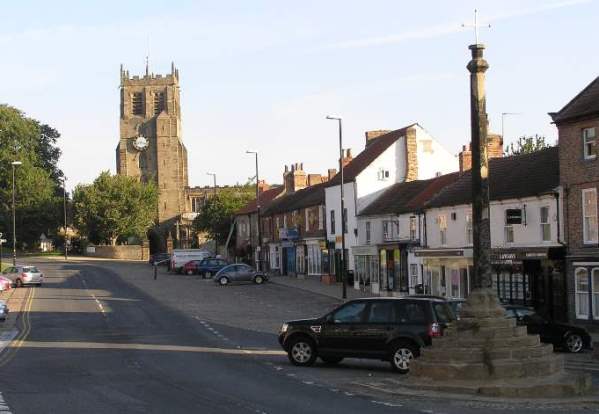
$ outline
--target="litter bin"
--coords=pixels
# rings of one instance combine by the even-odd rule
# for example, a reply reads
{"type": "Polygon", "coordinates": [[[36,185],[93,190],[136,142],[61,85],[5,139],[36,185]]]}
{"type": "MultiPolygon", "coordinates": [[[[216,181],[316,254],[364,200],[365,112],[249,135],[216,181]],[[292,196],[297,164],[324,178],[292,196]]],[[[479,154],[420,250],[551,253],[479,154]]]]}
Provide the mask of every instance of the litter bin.
{"type": "Polygon", "coordinates": [[[351,286],[354,282],[354,271],[352,270],[347,270],[346,275],[346,284],[351,286]]]}

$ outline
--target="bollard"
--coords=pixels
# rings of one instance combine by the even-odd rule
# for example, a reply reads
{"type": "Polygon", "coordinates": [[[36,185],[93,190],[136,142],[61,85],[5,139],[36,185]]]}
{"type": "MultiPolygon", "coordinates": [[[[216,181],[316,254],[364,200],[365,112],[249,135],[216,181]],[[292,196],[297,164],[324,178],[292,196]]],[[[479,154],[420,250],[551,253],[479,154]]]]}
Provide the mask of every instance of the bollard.
{"type": "Polygon", "coordinates": [[[153,266],[154,268],[154,280],[157,280],[157,266],[155,262],[153,266]]]}

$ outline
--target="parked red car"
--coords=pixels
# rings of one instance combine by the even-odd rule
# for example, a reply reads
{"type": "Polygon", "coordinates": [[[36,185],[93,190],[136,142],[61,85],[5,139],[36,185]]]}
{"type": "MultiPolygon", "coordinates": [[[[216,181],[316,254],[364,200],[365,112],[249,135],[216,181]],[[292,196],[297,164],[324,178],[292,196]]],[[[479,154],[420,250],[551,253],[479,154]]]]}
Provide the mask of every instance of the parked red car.
{"type": "Polygon", "coordinates": [[[0,276],[0,291],[4,291],[9,290],[12,288],[12,281],[9,279],[3,276],[0,276]]]}

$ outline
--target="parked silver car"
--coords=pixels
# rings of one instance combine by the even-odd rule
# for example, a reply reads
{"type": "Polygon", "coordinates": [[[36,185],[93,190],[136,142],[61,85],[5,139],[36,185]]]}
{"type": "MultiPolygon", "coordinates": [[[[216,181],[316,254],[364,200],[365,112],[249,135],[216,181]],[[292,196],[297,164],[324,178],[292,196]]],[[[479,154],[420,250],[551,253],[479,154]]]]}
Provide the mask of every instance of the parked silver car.
{"type": "Polygon", "coordinates": [[[261,284],[268,279],[262,272],[257,271],[247,264],[233,264],[226,266],[216,273],[213,280],[220,285],[224,286],[232,282],[243,281],[252,281],[257,284],[261,284]]]}
{"type": "Polygon", "coordinates": [[[41,286],[44,276],[35,266],[27,265],[16,265],[18,266],[13,266],[6,269],[2,272],[2,275],[12,281],[13,284],[17,287],[19,287],[30,284],[41,286]]]}

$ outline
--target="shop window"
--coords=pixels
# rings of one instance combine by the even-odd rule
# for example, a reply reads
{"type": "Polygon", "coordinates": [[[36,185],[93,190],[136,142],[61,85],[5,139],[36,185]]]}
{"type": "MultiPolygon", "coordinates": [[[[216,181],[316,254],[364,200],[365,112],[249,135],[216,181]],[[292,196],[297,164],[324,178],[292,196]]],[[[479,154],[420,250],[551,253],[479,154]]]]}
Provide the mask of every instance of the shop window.
{"type": "Polygon", "coordinates": [[[551,241],[551,225],[549,222],[549,207],[544,206],[540,208],[540,223],[541,237],[542,241],[551,241]]]}
{"type": "Polygon", "coordinates": [[[575,272],[575,291],[576,313],[576,317],[579,319],[589,319],[589,300],[588,296],[589,292],[589,286],[588,273],[587,269],[583,268],[578,268],[575,272]]]}
{"type": "Polygon", "coordinates": [[[592,284],[592,299],[593,319],[599,319],[599,268],[592,268],[592,278],[591,280],[592,284]]]}
{"type": "Polygon", "coordinates": [[[416,264],[410,264],[410,285],[413,289],[418,283],[418,265],[416,264]]]}
{"type": "Polygon", "coordinates": [[[598,232],[597,209],[597,192],[596,188],[582,190],[583,216],[583,239],[585,244],[598,243],[598,232]]]}
{"type": "Polygon", "coordinates": [[[596,143],[596,133],[595,128],[586,128],[582,130],[584,150],[584,159],[595,159],[596,157],[595,149],[596,143]]]}
{"type": "Polygon", "coordinates": [[[369,221],[365,223],[365,224],[366,244],[370,244],[371,240],[371,225],[370,221],[369,221]]]}

